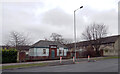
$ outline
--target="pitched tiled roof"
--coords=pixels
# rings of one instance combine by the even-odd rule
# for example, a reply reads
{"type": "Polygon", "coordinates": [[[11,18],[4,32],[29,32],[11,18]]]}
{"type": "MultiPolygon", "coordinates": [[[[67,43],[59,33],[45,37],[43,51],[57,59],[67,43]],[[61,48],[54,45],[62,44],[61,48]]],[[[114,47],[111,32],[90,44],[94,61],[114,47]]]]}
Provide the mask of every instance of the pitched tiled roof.
{"type": "Polygon", "coordinates": [[[57,45],[57,47],[59,47],[68,48],[66,46],[58,42],[54,41],[41,40],[32,45],[32,47],[49,47],[49,45],[57,45]]]}
{"type": "Polygon", "coordinates": [[[118,38],[119,36],[120,38],[120,35],[115,35],[117,36],[111,36],[103,38],[102,38],[101,42],[102,40],[102,44],[110,43],[114,43],[118,38]]]}
{"type": "MultiPolygon", "coordinates": [[[[115,35],[117,36],[112,36],[101,38],[101,42],[102,40],[101,44],[104,44],[115,43],[115,42],[118,38],[119,36],[120,38],[120,35],[115,35]]],[[[77,42],[76,45],[78,47],[87,46],[93,43],[95,42],[89,41],[83,41],[81,42],[77,42]]],[[[70,44],[65,45],[69,48],[74,48],[74,43],[72,43],[70,44]]],[[[94,45],[95,44],[93,44],[93,45],[94,45]]]]}

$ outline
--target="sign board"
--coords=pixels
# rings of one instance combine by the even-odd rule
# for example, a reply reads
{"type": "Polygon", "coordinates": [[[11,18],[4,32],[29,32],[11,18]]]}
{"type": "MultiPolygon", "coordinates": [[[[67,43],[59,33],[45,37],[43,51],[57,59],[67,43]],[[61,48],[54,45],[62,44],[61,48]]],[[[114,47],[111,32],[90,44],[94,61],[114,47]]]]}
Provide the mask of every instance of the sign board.
{"type": "Polygon", "coordinates": [[[55,45],[50,45],[50,48],[57,48],[57,46],[55,45]]]}

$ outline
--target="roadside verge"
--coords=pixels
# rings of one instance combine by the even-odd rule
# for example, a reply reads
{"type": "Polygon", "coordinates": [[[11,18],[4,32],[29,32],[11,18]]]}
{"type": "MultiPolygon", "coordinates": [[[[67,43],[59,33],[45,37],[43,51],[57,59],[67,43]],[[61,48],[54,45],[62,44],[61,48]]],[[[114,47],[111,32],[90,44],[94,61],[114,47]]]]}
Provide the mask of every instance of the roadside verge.
{"type": "MultiPolygon", "coordinates": [[[[66,59],[68,60],[63,60],[60,64],[60,61],[58,60],[48,61],[44,61],[32,62],[20,63],[6,64],[2,64],[2,69],[0,66],[0,69],[4,70],[9,69],[17,69],[24,68],[35,67],[39,67],[50,66],[63,65],[71,64],[75,64],[72,59],[66,59]]],[[[96,58],[92,58],[89,60],[95,60],[95,61],[109,59],[116,59],[119,57],[96,57],[98,58],[94,57],[96,58]]],[[[87,58],[80,58],[75,61],[78,62],[88,61],[87,58]]]]}

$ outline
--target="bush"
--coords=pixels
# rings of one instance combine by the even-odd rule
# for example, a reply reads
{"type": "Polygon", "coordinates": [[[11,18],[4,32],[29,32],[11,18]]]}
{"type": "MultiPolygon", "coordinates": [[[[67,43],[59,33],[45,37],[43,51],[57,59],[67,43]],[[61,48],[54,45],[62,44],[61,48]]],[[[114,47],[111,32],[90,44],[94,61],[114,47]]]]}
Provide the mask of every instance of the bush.
{"type": "Polygon", "coordinates": [[[91,46],[89,46],[85,49],[87,50],[83,52],[83,56],[86,57],[88,57],[88,55],[91,57],[95,57],[96,56],[96,52],[95,52],[93,47],[91,46]]]}
{"type": "Polygon", "coordinates": [[[0,63],[2,63],[2,48],[0,48],[0,63]]]}
{"type": "Polygon", "coordinates": [[[2,63],[16,63],[17,61],[17,50],[15,49],[2,49],[2,63]]]}
{"type": "Polygon", "coordinates": [[[94,51],[85,51],[84,53],[83,51],[83,56],[86,57],[88,57],[88,55],[91,57],[95,57],[96,56],[96,52],[94,51]]]}

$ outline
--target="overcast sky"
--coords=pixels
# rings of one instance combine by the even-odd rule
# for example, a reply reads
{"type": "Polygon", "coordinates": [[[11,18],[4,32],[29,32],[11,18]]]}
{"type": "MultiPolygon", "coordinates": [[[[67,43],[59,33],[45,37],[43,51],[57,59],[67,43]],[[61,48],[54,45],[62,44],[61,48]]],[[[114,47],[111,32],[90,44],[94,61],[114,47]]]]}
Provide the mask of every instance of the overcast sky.
{"type": "MultiPolygon", "coordinates": [[[[1,37],[2,35],[2,40],[5,41],[8,37],[8,36],[11,31],[15,31],[29,33],[31,38],[32,38],[32,41],[35,42],[41,39],[50,38],[48,37],[52,34],[50,33],[56,33],[61,34],[64,38],[73,39],[73,19],[74,10],[78,8],[83,5],[83,8],[78,10],[76,13],[77,37],[77,38],[80,42],[81,38],[80,37],[86,26],[91,24],[94,23],[103,24],[107,25],[109,29],[107,30],[109,31],[108,35],[117,35],[118,33],[118,1],[120,0],[35,0],[17,0],[20,2],[15,2],[15,0],[11,0],[11,2],[8,0],[4,0],[2,3],[2,14],[0,11],[2,18],[0,21],[2,21],[2,32],[0,32],[1,37]]],[[[0,44],[2,44],[2,41],[0,41],[0,44]]]]}

